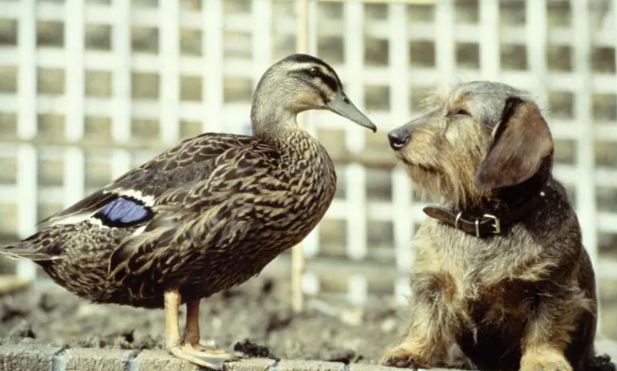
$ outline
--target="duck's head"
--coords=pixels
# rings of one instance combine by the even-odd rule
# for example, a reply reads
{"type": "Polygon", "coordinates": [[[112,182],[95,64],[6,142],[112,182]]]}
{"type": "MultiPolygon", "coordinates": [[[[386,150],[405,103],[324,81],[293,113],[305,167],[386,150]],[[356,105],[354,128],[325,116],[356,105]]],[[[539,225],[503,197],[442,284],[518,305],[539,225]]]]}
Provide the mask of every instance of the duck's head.
{"type": "Polygon", "coordinates": [[[341,81],[333,68],[323,61],[315,57],[304,54],[294,54],[283,59],[271,66],[264,74],[259,82],[254,95],[251,116],[254,128],[256,132],[270,131],[281,125],[295,125],[297,113],[311,109],[327,109],[375,132],[377,128],[349,99],[343,89],[341,81]]]}

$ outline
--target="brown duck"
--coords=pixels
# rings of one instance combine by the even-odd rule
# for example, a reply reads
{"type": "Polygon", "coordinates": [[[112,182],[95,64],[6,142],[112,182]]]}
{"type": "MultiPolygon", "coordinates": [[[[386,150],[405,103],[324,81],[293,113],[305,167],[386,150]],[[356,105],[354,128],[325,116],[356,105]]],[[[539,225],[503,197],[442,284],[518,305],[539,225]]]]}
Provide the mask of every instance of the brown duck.
{"type": "Polygon", "coordinates": [[[200,344],[198,317],[200,299],[243,282],[258,273],[279,254],[302,240],[322,218],[334,195],[337,178],[332,162],[322,145],[297,125],[296,114],[309,109],[328,109],[374,131],[377,127],[350,102],[335,71],[321,60],[308,55],[296,54],[282,59],[267,70],[256,87],[251,112],[253,136],[207,133],[185,141],[119,178],[109,185],[45,221],[38,233],[16,244],[0,247],[0,253],[33,259],[59,284],[77,295],[99,303],[113,303],[152,308],[165,307],[166,341],[170,352],[179,357],[204,366],[219,368],[230,355],[218,349],[200,344]],[[187,303],[187,318],[184,336],[179,335],[178,312],[181,303],[187,303]]]}

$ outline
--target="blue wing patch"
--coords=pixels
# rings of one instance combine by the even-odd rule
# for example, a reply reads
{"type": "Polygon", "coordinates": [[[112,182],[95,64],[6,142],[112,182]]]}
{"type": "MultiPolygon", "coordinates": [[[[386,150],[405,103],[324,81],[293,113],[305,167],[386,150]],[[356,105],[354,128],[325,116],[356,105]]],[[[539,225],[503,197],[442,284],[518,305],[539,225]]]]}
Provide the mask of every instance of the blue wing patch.
{"type": "Polygon", "coordinates": [[[126,227],[138,224],[150,219],[153,214],[151,209],[138,200],[128,197],[120,196],[107,204],[98,211],[94,216],[94,217],[99,219],[105,225],[113,227],[126,227]]]}

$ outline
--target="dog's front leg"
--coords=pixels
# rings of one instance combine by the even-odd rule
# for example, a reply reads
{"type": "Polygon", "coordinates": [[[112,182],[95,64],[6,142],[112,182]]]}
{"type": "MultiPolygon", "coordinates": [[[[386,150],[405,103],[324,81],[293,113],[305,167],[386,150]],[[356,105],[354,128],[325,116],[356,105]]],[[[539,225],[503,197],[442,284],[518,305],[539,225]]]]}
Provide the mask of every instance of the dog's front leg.
{"type": "Polygon", "coordinates": [[[401,344],[385,352],[382,359],[382,363],[390,366],[416,368],[443,367],[460,367],[468,362],[463,356],[455,341],[455,331],[460,322],[456,315],[455,284],[453,278],[446,272],[420,272],[412,275],[412,287],[411,324],[405,339],[401,344]]]}
{"type": "Polygon", "coordinates": [[[595,324],[592,321],[594,309],[591,301],[581,296],[560,297],[557,295],[552,297],[543,297],[538,304],[526,327],[521,344],[522,348],[522,355],[520,367],[522,371],[568,371],[585,367],[580,363],[585,361],[591,351],[595,324]],[[576,350],[580,355],[577,360],[579,364],[572,366],[565,355],[565,350],[572,341],[583,341],[577,337],[589,338],[588,344],[576,350]],[[576,339],[572,338],[572,334],[576,334],[576,339]]]}

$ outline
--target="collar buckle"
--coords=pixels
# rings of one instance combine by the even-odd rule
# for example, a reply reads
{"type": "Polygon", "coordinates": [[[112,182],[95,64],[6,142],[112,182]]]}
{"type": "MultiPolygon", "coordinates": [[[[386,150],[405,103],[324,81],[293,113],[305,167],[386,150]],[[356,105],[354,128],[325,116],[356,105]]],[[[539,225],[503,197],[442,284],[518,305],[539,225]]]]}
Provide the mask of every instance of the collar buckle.
{"type": "Polygon", "coordinates": [[[460,229],[459,227],[459,223],[462,216],[462,211],[460,211],[456,216],[455,222],[454,224],[454,228],[456,229],[460,229]]]}
{"type": "Polygon", "coordinates": [[[501,233],[501,225],[500,220],[497,216],[490,214],[486,213],[488,214],[484,214],[483,217],[484,218],[492,219],[493,220],[493,224],[492,225],[493,229],[492,233],[497,235],[501,233]]]}

